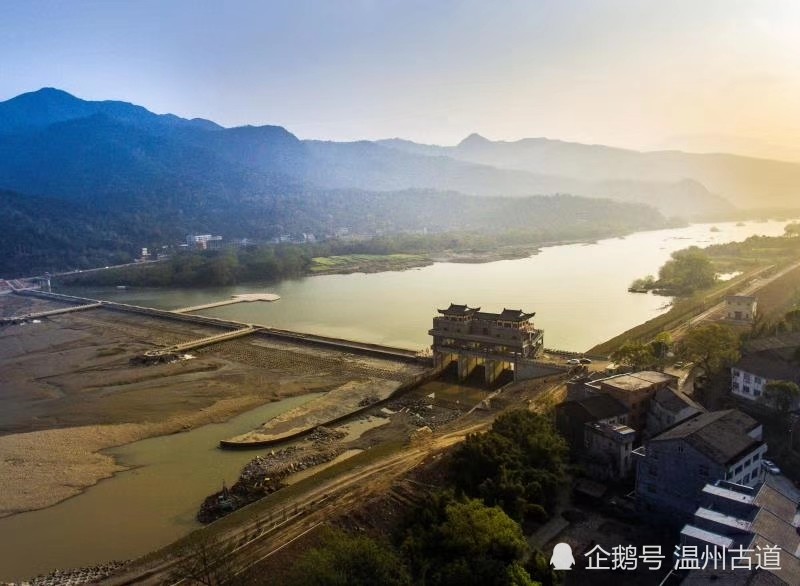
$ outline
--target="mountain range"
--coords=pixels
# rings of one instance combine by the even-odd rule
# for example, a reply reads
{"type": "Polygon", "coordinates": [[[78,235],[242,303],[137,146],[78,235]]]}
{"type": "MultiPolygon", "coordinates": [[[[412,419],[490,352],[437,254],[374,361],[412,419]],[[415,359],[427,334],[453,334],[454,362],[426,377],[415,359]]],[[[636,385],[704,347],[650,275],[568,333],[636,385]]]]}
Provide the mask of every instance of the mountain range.
{"type": "MultiPolygon", "coordinates": [[[[498,143],[474,134],[455,146],[424,145],[402,140],[342,142],[302,140],[280,126],[246,126],[227,129],[209,120],[155,114],[140,106],[120,101],[85,101],[55,88],[43,88],[0,103],[0,198],[7,213],[17,211],[31,221],[56,227],[70,218],[46,218],[49,209],[61,209],[63,203],[76,214],[94,219],[80,230],[102,235],[96,246],[112,246],[115,238],[130,252],[137,242],[151,243],[193,232],[220,232],[230,236],[267,237],[294,232],[330,232],[345,226],[363,232],[482,230],[518,229],[513,209],[526,210],[519,217],[535,218],[535,210],[554,207],[545,200],[557,194],[648,205],[667,217],[719,216],[740,208],[795,205],[794,189],[800,182],[800,165],[728,155],[702,155],[668,151],[647,153],[538,138],[498,143]],[[26,197],[59,203],[49,206],[33,204],[26,197]]],[[[558,203],[575,212],[577,206],[608,219],[608,204],[592,205],[579,198],[559,198],[558,203]]],[[[619,214],[644,217],[643,223],[653,227],[657,215],[620,204],[619,214]]],[[[570,219],[562,215],[561,222],[592,222],[579,211],[570,219]]],[[[525,226],[532,230],[539,224],[532,220],[525,226]]]]}

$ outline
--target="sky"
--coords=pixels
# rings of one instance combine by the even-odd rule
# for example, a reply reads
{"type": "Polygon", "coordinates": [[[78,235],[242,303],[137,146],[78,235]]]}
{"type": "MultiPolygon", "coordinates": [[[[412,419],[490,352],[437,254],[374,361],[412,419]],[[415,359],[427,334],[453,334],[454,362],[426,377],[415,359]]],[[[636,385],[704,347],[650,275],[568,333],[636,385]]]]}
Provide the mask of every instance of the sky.
{"type": "Polygon", "coordinates": [[[401,137],[427,143],[455,144],[473,131],[495,140],[541,137],[642,149],[680,148],[697,151],[720,150],[800,161],[800,0],[735,0],[481,0],[239,0],[81,1],[1,0],[0,5],[0,101],[45,86],[61,88],[85,99],[119,99],[140,104],[155,112],[209,118],[223,125],[278,124],[302,138],[349,140],[401,137]]]}

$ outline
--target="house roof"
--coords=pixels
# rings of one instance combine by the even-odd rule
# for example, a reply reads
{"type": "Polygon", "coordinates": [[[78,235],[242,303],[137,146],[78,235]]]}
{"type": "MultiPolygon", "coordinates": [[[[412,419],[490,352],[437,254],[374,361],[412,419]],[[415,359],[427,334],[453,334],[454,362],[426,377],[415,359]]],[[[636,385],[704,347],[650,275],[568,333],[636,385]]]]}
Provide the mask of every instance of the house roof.
{"type": "Polygon", "coordinates": [[[571,419],[575,419],[582,422],[587,422],[596,421],[627,414],[628,410],[626,406],[609,395],[601,394],[597,394],[582,399],[567,401],[562,403],[557,406],[557,410],[571,419]]]}
{"type": "Polygon", "coordinates": [[[623,391],[634,391],[647,389],[656,384],[672,382],[678,380],[674,376],[662,372],[654,371],[641,371],[633,373],[617,375],[595,381],[597,383],[623,391]]]}
{"type": "Polygon", "coordinates": [[[436,309],[440,314],[447,315],[468,315],[480,310],[480,308],[471,308],[466,305],[462,305],[451,303],[447,309],[436,309]]]}
{"type": "Polygon", "coordinates": [[[677,413],[686,408],[692,408],[699,412],[706,411],[703,407],[686,395],[671,387],[659,389],[653,396],[652,400],[657,403],[663,408],[673,413],[677,413]]]}
{"type": "Polygon", "coordinates": [[[736,364],[734,368],[759,376],[768,380],[785,380],[789,381],[800,382],[800,365],[783,359],[778,351],[773,349],[748,354],[741,358],[736,364]]]}
{"type": "Polygon", "coordinates": [[[468,307],[470,306],[451,303],[449,307],[445,309],[437,309],[438,313],[443,315],[458,316],[467,316],[472,315],[474,318],[489,321],[526,321],[535,316],[535,312],[527,313],[520,309],[510,309],[504,308],[502,312],[498,313],[488,312],[481,312],[479,307],[468,307]]]}
{"type": "Polygon", "coordinates": [[[703,413],[675,426],[652,438],[651,442],[682,440],[713,461],[724,465],[735,461],[745,454],[754,449],[763,443],[747,434],[760,425],[753,418],[737,410],[727,410],[703,413]]]}
{"type": "Polygon", "coordinates": [[[753,296],[731,295],[726,296],[726,301],[731,302],[741,302],[752,303],[757,301],[757,298],[753,296]]]}
{"type": "Polygon", "coordinates": [[[498,313],[486,312],[477,312],[474,317],[478,319],[489,321],[510,321],[515,322],[526,321],[532,318],[536,312],[526,313],[519,309],[508,309],[504,308],[502,312],[498,313]]]}
{"type": "Polygon", "coordinates": [[[786,348],[795,348],[800,347],[800,332],[789,332],[774,336],[746,341],[744,345],[745,350],[749,352],[755,352],[764,350],[786,348]]]}

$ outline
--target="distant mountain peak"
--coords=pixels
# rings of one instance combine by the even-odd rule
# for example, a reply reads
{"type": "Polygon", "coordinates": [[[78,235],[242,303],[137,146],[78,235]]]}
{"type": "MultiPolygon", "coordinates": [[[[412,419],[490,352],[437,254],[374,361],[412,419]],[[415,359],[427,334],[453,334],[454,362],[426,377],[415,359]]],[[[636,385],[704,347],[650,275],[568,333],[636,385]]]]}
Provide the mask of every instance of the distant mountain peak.
{"type": "Polygon", "coordinates": [[[491,143],[491,141],[485,137],[477,133],[472,133],[460,142],[457,146],[485,145],[491,143]]]}
{"type": "Polygon", "coordinates": [[[25,93],[5,101],[0,101],[0,133],[15,133],[40,130],[51,125],[78,119],[90,118],[98,114],[103,114],[110,118],[129,125],[169,126],[176,125],[208,130],[214,130],[222,128],[210,121],[201,119],[188,120],[169,114],[161,115],[151,112],[145,108],[128,102],[111,100],[95,101],[84,100],[58,88],[44,87],[34,91],[25,93]]]}

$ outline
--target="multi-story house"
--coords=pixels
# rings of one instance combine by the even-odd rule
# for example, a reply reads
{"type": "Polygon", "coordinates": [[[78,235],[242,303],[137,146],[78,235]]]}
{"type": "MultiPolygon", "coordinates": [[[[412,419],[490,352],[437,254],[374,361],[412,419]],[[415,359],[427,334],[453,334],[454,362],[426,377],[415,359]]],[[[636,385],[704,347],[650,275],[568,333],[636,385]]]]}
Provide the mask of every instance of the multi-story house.
{"type": "Polygon", "coordinates": [[[762,438],[762,425],[749,416],[737,410],[726,410],[700,414],[664,431],[633,452],[636,457],[636,498],[640,510],[678,520],[690,518],[698,506],[703,485],[718,480],[753,486],[763,481],[764,471],[761,464],[767,447],[762,438]]]}

